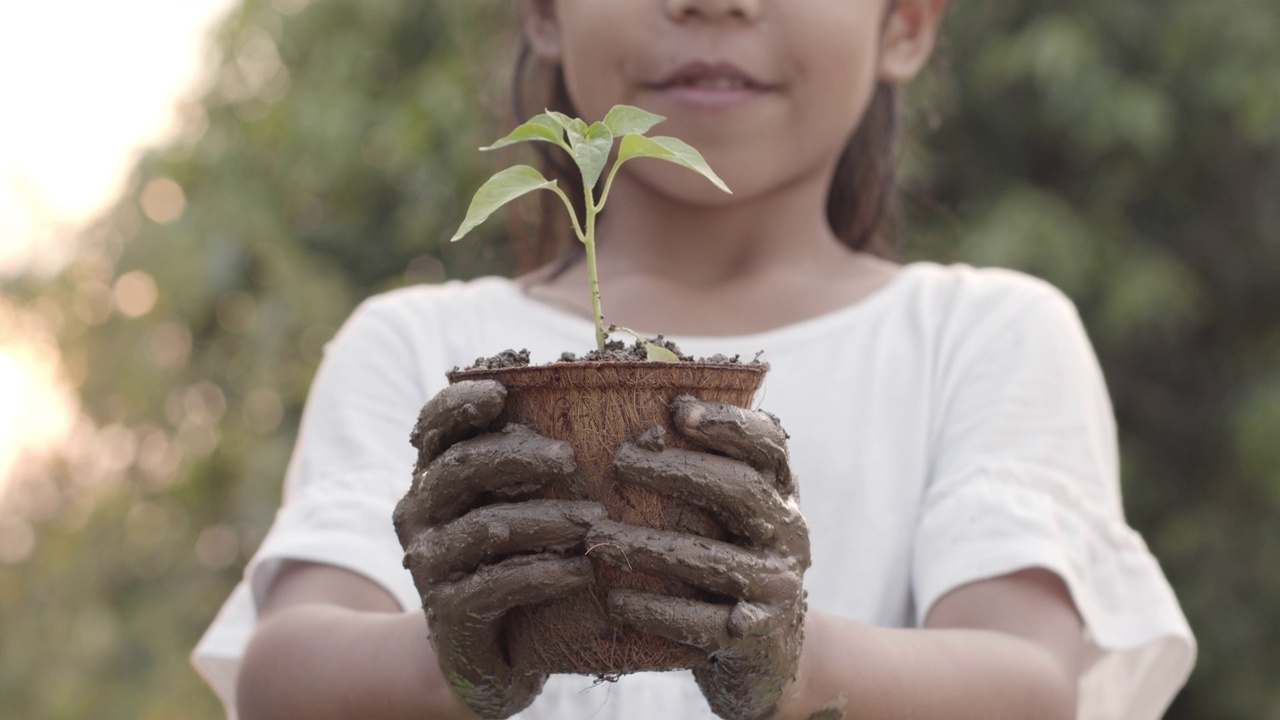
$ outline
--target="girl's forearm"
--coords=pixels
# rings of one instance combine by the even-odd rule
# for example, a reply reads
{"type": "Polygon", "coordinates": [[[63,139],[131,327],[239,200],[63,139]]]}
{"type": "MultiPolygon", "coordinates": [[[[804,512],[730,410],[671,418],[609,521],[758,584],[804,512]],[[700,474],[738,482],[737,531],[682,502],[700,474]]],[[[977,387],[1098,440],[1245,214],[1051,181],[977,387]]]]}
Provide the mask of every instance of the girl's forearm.
{"type": "MultiPolygon", "coordinates": [[[[1074,720],[1077,682],[1049,652],[1031,641],[998,631],[958,629],[901,629],[874,627],[811,611],[806,621],[806,640],[798,677],[781,704],[775,720],[806,720],[823,707],[843,707],[845,720],[880,719],[1015,720],[1074,720]]],[[[840,717],[837,712],[816,717],[840,717]]]]}
{"type": "Polygon", "coordinates": [[[274,718],[307,718],[311,720],[429,718],[444,720],[471,720],[476,717],[446,685],[428,639],[425,620],[419,613],[382,613],[358,611],[330,605],[310,604],[291,607],[269,616],[258,628],[242,662],[237,687],[237,709],[242,720],[268,720],[274,718]]]}

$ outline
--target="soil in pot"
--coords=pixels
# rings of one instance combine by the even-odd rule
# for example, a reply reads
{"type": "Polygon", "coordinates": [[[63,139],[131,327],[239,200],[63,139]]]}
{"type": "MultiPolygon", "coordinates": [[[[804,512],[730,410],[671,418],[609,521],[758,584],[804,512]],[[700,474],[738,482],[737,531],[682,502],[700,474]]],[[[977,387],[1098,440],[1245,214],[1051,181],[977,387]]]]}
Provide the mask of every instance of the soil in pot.
{"type": "MultiPolygon", "coordinates": [[[[570,483],[548,489],[545,498],[586,499],[601,503],[614,521],[660,529],[675,529],[723,540],[725,532],[706,512],[680,501],[616,482],[609,471],[619,443],[637,439],[653,427],[665,428],[667,446],[695,449],[672,428],[670,405],[673,399],[686,393],[700,399],[750,407],[769,365],[717,357],[709,360],[662,363],[631,359],[564,360],[549,365],[527,366],[527,354],[505,353],[478,363],[478,367],[449,373],[450,381],[495,379],[508,389],[505,411],[499,422],[521,423],[548,437],[569,442],[575,451],[577,470],[570,483]]],[[[691,586],[596,563],[596,584],[568,598],[514,610],[508,617],[507,643],[514,666],[523,670],[613,676],[644,670],[667,670],[693,667],[706,660],[697,650],[611,622],[604,612],[607,591],[619,587],[715,601],[691,586]]],[[[633,358],[636,351],[612,343],[613,357],[633,358]]]]}

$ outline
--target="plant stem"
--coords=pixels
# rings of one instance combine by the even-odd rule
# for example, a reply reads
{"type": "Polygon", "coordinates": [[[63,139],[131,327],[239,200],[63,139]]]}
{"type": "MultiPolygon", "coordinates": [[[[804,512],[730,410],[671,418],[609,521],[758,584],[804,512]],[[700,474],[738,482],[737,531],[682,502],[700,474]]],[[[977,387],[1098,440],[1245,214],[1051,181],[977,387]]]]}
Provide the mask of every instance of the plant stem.
{"type": "Polygon", "coordinates": [[[574,207],[565,192],[555,185],[552,185],[549,189],[559,196],[567,210],[576,237],[585,245],[586,243],[586,236],[580,224],[574,207]]]}
{"type": "Polygon", "coordinates": [[[586,249],[586,256],[595,326],[597,346],[599,352],[603,353],[605,349],[606,334],[604,330],[595,251],[595,224],[598,208],[595,204],[595,199],[590,188],[584,188],[586,213],[586,227],[584,244],[586,249]]]}

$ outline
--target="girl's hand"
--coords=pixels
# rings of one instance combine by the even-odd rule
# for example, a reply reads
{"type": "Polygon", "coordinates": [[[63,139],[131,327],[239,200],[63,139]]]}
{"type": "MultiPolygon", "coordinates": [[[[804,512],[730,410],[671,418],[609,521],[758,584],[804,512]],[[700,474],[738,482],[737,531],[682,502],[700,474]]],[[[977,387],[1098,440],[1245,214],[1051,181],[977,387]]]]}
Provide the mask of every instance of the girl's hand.
{"type": "Polygon", "coordinates": [[[810,564],[808,529],[799,509],[796,488],[787,457],[786,434],[774,415],[681,396],[672,403],[674,423],[680,433],[710,452],[664,448],[660,431],[652,431],[635,443],[621,445],[613,463],[617,479],[675,497],[711,512],[735,539],[731,543],[677,531],[660,531],[604,520],[596,521],[586,539],[590,557],[620,568],[678,580],[725,598],[725,603],[704,602],[620,589],[609,592],[608,605],[611,616],[636,628],[701,649],[710,659],[693,674],[715,714],[729,720],[754,720],[772,715],[786,684],[796,676],[806,604],[801,577],[810,564]]]}
{"type": "Polygon", "coordinates": [[[553,500],[523,500],[576,468],[570,447],[514,423],[494,433],[492,425],[503,409],[507,390],[494,381],[466,381],[448,386],[424,406],[410,440],[419,451],[412,486],[394,512],[395,529],[406,554],[404,564],[411,572],[426,611],[432,642],[448,684],[476,713],[486,718],[505,718],[528,706],[540,691],[546,677],[509,666],[502,642],[503,618],[511,608],[567,595],[594,581],[589,559],[565,555],[581,543],[591,523],[604,518],[604,509],[597,503],[553,500]]]}

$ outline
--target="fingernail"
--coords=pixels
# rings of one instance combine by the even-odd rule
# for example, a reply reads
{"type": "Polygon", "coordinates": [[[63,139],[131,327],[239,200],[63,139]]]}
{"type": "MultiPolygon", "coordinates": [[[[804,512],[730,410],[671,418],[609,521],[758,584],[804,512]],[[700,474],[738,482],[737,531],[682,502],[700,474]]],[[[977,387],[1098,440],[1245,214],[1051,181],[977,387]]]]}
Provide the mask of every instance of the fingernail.
{"type": "Polygon", "coordinates": [[[701,426],[705,419],[707,412],[706,406],[691,397],[683,396],[675,400],[678,404],[676,414],[678,422],[690,428],[697,428],[701,426]]]}

